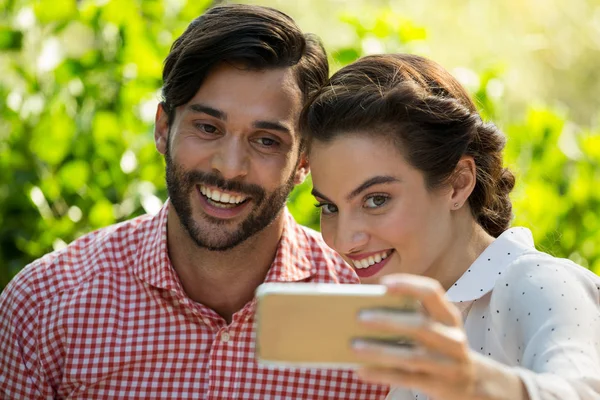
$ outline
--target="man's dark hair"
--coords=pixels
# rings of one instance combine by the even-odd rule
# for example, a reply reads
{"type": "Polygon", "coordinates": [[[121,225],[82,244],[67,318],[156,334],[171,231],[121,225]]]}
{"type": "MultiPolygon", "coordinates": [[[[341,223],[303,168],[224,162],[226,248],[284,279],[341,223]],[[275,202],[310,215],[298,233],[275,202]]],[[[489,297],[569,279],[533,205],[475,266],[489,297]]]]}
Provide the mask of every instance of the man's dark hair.
{"type": "Polygon", "coordinates": [[[239,64],[243,67],[255,70],[289,67],[293,67],[298,85],[305,100],[328,80],[329,67],[326,53],[317,36],[309,34],[303,34],[292,18],[277,10],[260,6],[232,4],[215,6],[190,23],[187,29],[173,44],[165,62],[163,73],[163,105],[171,123],[174,116],[176,107],[185,104],[193,98],[211,69],[221,62],[239,64]]]}

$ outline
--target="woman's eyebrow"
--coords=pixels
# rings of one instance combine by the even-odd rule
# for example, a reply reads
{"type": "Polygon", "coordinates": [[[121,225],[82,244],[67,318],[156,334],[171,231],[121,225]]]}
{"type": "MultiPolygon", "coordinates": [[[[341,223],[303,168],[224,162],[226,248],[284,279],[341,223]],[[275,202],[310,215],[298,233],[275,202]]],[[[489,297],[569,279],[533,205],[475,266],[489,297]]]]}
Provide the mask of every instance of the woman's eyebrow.
{"type": "MultiPolygon", "coordinates": [[[[379,184],[394,183],[401,182],[401,180],[396,177],[391,176],[387,175],[377,176],[367,179],[356,188],[349,193],[345,198],[349,201],[355,197],[372,186],[379,184]]],[[[314,186],[311,192],[313,196],[321,198],[327,201],[331,202],[331,200],[329,199],[318,190],[314,186]]]]}
{"type": "Polygon", "coordinates": [[[387,175],[380,175],[382,176],[377,176],[370,178],[366,180],[356,188],[349,193],[345,198],[349,201],[355,197],[372,186],[379,184],[394,183],[402,181],[395,177],[387,175]]]}
{"type": "Polygon", "coordinates": [[[326,197],[326,196],[321,193],[315,188],[313,187],[312,191],[311,189],[311,193],[314,197],[318,197],[323,199],[329,202],[331,202],[331,200],[326,197]]]}

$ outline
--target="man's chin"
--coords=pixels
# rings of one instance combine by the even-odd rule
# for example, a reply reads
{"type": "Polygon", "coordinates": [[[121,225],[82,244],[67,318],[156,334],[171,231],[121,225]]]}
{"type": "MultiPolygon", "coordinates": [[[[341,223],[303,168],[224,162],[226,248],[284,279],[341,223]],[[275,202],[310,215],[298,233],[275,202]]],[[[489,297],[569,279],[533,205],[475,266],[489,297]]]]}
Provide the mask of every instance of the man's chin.
{"type": "Polygon", "coordinates": [[[197,246],[202,249],[215,252],[224,252],[232,250],[241,245],[249,239],[247,238],[231,238],[220,240],[214,240],[214,237],[210,238],[213,240],[206,240],[206,237],[195,237],[193,239],[197,246]]]}
{"type": "Polygon", "coordinates": [[[201,219],[183,224],[189,236],[196,245],[199,248],[211,251],[221,252],[233,249],[248,240],[249,236],[243,234],[240,228],[242,223],[238,221],[230,220],[215,219],[205,215],[203,215],[201,219]]]}

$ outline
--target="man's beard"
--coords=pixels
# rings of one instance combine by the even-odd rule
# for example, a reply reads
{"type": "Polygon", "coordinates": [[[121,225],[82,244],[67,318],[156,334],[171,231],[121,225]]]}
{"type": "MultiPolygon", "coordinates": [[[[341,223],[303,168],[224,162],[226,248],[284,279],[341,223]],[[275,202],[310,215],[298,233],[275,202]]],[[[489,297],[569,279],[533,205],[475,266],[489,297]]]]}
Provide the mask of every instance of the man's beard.
{"type": "Polygon", "coordinates": [[[244,183],[237,181],[227,181],[217,174],[198,171],[185,171],[178,165],[173,162],[167,145],[166,156],[166,181],[170,202],[189,236],[199,247],[214,251],[226,251],[232,249],[270,225],[279,214],[286,204],[288,196],[294,186],[294,173],[290,177],[286,183],[276,189],[268,197],[265,190],[259,185],[244,183]],[[223,191],[227,191],[250,196],[254,206],[253,210],[240,225],[238,229],[232,232],[222,231],[216,234],[211,231],[220,225],[224,227],[228,225],[227,221],[204,214],[203,219],[212,226],[205,230],[193,219],[191,204],[191,196],[200,195],[198,189],[199,184],[216,187],[223,191]]]}

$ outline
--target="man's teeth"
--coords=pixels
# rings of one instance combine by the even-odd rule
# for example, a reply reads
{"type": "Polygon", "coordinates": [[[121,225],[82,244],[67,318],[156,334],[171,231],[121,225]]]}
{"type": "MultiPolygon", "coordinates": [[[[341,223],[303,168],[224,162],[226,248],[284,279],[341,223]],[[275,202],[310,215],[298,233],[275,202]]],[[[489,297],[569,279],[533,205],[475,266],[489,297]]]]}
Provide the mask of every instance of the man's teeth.
{"type": "Polygon", "coordinates": [[[390,252],[386,251],[384,252],[378,253],[365,258],[360,260],[353,260],[354,266],[358,269],[362,269],[367,268],[374,264],[381,262],[381,261],[389,256],[390,252]]]}
{"type": "Polygon", "coordinates": [[[205,186],[201,185],[200,188],[201,193],[208,198],[216,202],[234,204],[238,204],[246,200],[248,198],[240,195],[234,195],[222,192],[215,189],[211,189],[205,186]]]}

